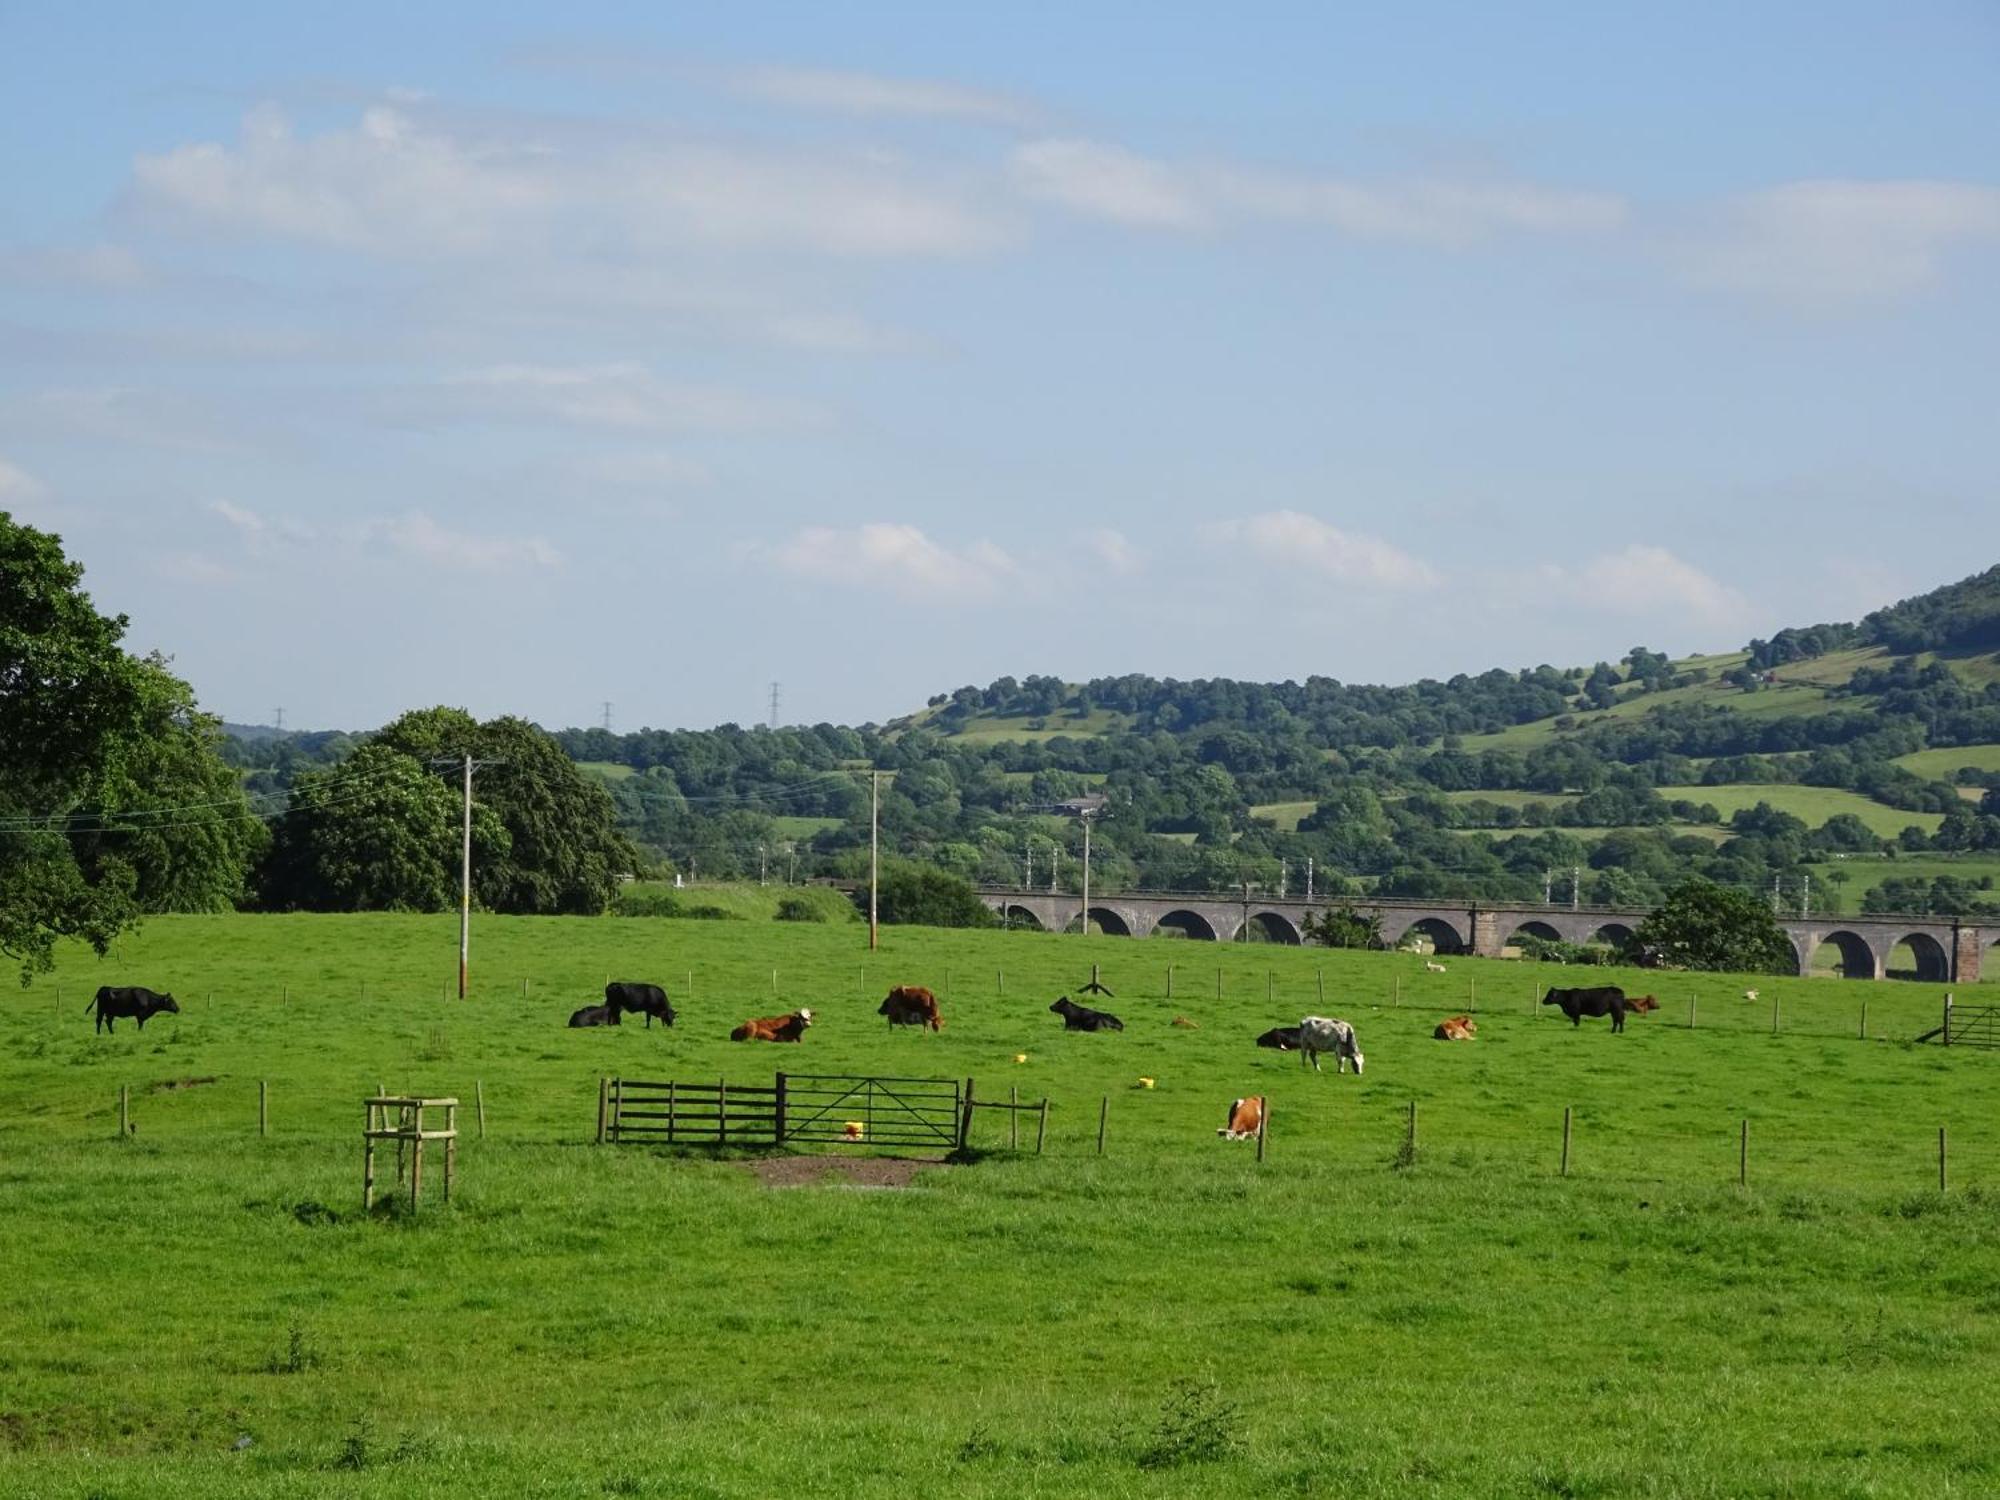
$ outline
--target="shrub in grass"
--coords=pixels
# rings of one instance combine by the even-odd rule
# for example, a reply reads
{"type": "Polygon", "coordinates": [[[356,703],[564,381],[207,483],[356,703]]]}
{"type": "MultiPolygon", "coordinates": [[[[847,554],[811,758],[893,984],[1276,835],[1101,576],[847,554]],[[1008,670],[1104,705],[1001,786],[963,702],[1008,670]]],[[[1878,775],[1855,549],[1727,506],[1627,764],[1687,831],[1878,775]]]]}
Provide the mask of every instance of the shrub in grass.
{"type": "Polygon", "coordinates": [[[787,896],[779,900],[774,916],[774,920],[794,922],[825,922],[825,913],[811,902],[801,897],[787,896]]]}

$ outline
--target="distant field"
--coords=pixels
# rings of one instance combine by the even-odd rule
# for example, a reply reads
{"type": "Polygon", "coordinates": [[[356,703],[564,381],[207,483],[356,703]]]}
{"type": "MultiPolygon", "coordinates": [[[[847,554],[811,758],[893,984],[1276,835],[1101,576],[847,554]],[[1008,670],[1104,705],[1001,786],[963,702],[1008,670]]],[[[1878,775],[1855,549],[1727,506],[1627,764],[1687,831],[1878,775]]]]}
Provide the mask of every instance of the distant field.
{"type": "Polygon", "coordinates": [[[637,774],[636,769],[623,763],[595,761],[581,761],[577,763],[579,768],[602,779],[614,781],[627,779],[637,774]]]}
{"type": "Polygon", "coordinates": [[[1773,669],[1773,673],[1781,682],[1814,684],[1832,686],[1845,684],[1859,668],[1885,666],[1891,658],[1887,650],[1878,646],[1828,653],[1819,657],[1792,663],[1773,669]]]}
{"type": "Polygon", "coordinates": [[[1856,856],[1823,862],[1820,868],[1847,875],[1846,889],[1864,893],[1889,878],[1917,878],[1930,879],[1945,876],[1974,881],[1990,877],[2000,883],[2000,855],[1974,855],[1922,854],[1891,859],[1873,856],[1856,856]]]}
{"type": "Polygon", "coordinates": [[[777,816],[772,819],[779,832],[789,838],[800,840],[808,839],[821,832],[843,826],[843,819],[829,817],[777,816]]]}
{"type": "Polygon", "coordinates": [[[1573,803],[1577,795],[1565,793],[1558,794],[1513,790],[1465,790],[1445,792],[1441,794],[1447,801],[1463,804],[1483,800],[1498,806],[1510,806],[1523,809],[1531,805],[1540,805],[1551,809],[1573,803]]]}
{"type": "MultiPolygon", "coordinates": [[[[827,886],[770,884],[761,886],[744,882],[699,883],[676,888],[671,881],[633,881],[619,888],[621,896],[628,893],[642,897],[657,893],[670,895],[685,908],[714,908],[728,913],[731,918],[757,922],[771,922],[780,901],[788,898],[806,902],[828,922],[837,923],[860,920],[856,906],[844,892],[827,886]]],[[[630,920],[670,920],[640,916],[630,920]]]]}
{"type": "Polygon", "coordinates": [[[1033,742],[1068,736],[1087,736],[1129,727],[1131,717],[1106,710],[1096,710],[1079,719],[1065,712],[1041,716],[1000,717],[974,716],[952,737],[972,743],[1033,742]],[[1038,722],[1045,727],[1038,729],[1029,726],[1038,722]]]}
{"type": "Polygon", "coordinates": [[[1923,750],[1899,757],[1893,762],[1920,776],[1934,780],[1949,780],[1955,771],[1963,767],[1975,767],[1982,770],[2000,773],[2000,745],[1976,745],[1956,748],[1940,748],[1923,750]]]}
{"type": "MultiPolygon", "coordinates": [[[[1613,827],[1600,825],[1560,826],[1551,824],[1544,828],[1521,827],[1512,829],[1492,828],[1461,828],[1450,831],[1461,836],[1485,835],[1496,840],[1519,836],[1531,836],[1544,832],[1558,832],[1586,842],[1594,842],[1612,833],[1625,833],[1633,830],[1628,826],[1613,827]]],[[[1656,831],[1670,838],[1693,837],[1719,844],[1733,836],[1727,828],[1711,825],[1666,824],[1657,826],[1656,831]]]]}
{"type": "Polygon", "coordinates": [[[1560,966],[1304,949],[888,928],[871,955],[858,928],[600,919],[475,918],[473,1000],[435,998],[457,955],[451,916],[155,918],[103,961],[69,948],[58,975],[0,998],[1,1494],[42,1497],[801,1496],[1267,1500],[1277,1497],[1967,1496],[1991,1493],[2000,1444],[1980,1413],[2000,1349],[2000,1073],[1991,1055],[1908,1042],[1936,1022],[1943,986],[1591,969],[1587,976],[1657,993],[1662,1009],[1615,1036],[1532,1003],[1560,966]],[[767,1187],[736,1152],[591,1145],[600,1077],[771,1083],[776,1070],[975,1080],[982,1099],[1051,1100],[1046,1154],[1008,1149],[1005,1117],[979,1113],[968,1160],[868,1190],[847,1181],[848,1158],[781,1157],[797,1186],[767,1187]],[[380,1086],[461,1098],[457,1192],[442,1206],[433,1146],[424,1212],[360,1211],[361,1101],[380,1086]],[[1360,1078],[1251,1045],[1258,1030],[1323,1008],[1354,1021],[1368,1060],[1360,1078]],[[609,975],[666,982],[682,1015],[674,1029],[564,1027],[609,975]],[[76,997],[103,981],[174,988],[183,1013],[96,1036],[76,997]],[[1045,1006],[1098,966],[1125,1032],[1066,1034],[1045,1006]],[[948,1023],[938,1034],[886,1029],[874,1008],[897,981],[936,989],[948,1023]],[[807,1003],[817,1022],[797,1047],[730,1044],[731,1023],[807,1003]],[[1232,1097],[1272,1100],[1267,1158],[1215,1134],[1232,1097]],[[1433,1042],[1437,1018],[1476,1012],[1476,1042],[1433,1042]],[[1950,1192],[1937,1189],[1937,1128],[1950,1128],[1950,1192]],[[271,1135],[256,1133],[258,1081],[270,1081],[271,1135]],[[134,1134],[117,1135],[117,1089],[128,1087],[134,1134]]]}
{"type": "Polygon", "coordinates": [[[1255,804],[1250,809],[1251,817],[1272,824],[1283,832],[1296,832],[1300,821],[1314,812],[1319,804],[1313,800],[1255,804]]]}
{"type": "Polygon", "coordinates": [[[1833,816],[1844,813],[1856,816],[1878,835],[1892,836],[1911,825],[1933,833],[1943,819],[1941,814],[1905,811],[1885,806],[1859,794],[1840,789],[1789,785],[1733,785],[1658,787],[1660,797],[1714,805],[1726,820],[1738,810],[1751,808],[1762,802],[1804,820],[1809,827],[1817,828],[1833,816]]]}

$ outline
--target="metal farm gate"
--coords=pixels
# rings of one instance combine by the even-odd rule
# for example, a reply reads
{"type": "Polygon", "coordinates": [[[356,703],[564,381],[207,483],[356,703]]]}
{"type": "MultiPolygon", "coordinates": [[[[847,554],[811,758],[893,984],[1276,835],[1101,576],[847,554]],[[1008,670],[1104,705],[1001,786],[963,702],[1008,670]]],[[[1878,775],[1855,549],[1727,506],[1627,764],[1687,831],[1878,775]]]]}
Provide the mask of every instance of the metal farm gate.
{"type": "Polygon", "coordinates": [[[1985,1048],[2000,1048],[2000,1006],[1960,1009],[1947,1004],[1942,1040],[1947,1045],[1961,1045],[1985,1048]]]}
{"type": "Polygon", "coordinates": [[[772,1086],[707,1082],[653,1081],[610,1078],[600,1079],[597,1143],[790,1145],[798,1144],[952,1150],[962,1145],[967,1087],[957,1080],[778,1073],[772,1086]]]}
{"type": "Polygon", "coordinates": [[[836,1075],[780,1074],[776,1076],[784,1120],[781,1140],[787,1143],[835,1144],[954,1150],[962,1144],[963,1085],[958,1080],[836,1075]]]}

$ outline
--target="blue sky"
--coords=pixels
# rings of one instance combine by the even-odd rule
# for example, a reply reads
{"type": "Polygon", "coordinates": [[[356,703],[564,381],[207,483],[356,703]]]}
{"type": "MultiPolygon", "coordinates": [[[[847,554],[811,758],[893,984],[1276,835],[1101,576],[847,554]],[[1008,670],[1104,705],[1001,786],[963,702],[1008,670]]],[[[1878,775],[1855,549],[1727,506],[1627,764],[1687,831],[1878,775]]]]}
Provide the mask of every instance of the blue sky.
{"type": "Polygon", "coordinates": [[[1966,5],[1244,7],[577,6],[0,7],[0,508],[61,531],[96,592],[229,718],[362,727],[434,701],[564,723],[695,725],[760,719],[774,678],[789,721],[883,719],[963,683],[1029,673],[1378,680],[1731,645],[1785,624],[1851,616],[2000,558],[1993,360],[2000,304],[2000,10],[1966,5]]]}

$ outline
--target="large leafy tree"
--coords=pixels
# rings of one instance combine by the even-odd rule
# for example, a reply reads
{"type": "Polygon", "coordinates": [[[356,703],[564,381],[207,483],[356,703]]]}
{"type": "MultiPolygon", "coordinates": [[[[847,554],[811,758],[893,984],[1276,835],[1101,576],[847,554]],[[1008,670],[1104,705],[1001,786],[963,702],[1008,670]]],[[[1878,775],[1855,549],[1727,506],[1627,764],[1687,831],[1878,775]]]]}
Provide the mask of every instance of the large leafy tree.
{"type": "Polygon", "coordinates": [[[1747,891],[1723,887],[1697,877],[1677,883],[1659,908],[1651,913],[1633,936],[1636,946],[1656,952],[1666,964],[1689,969],[1746,972],[1785,972],[1796,960],[1790,943],[1764,899],[1747,891]]]}
{"type": "Polygon", "coordinates": [[[51,966],[55,942],[64,937],[82,938],[102,953],[125,926],[150,909],[216,909],[240,894],[246,861],[264,837],[232,773],[219,757],[217,723],[197,710],[191,690],[157,658],[136,658],[122,648],[126,617],[101,615],[81,585],[83,569],[64,555],[59,537],[16,522],[0,511],[0,951],[21,963],[23,979],[51,966]]]}

